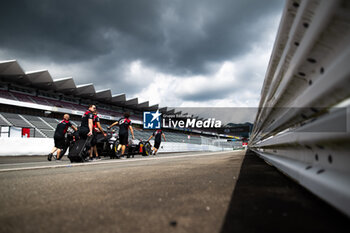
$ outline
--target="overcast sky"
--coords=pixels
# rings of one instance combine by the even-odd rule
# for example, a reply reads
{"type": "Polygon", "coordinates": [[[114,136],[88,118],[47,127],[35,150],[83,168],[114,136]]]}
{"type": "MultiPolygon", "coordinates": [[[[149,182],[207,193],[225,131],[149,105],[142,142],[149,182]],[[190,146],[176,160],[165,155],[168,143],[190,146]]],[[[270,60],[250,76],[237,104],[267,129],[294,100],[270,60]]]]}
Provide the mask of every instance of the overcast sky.
{"type": "Polygon", "coordinates": [[[77,84],[94,83],[96,90],[110,88],[114,94],[125,93],[128,98],[138,97],[140,101],[150,100],[150,104],[159,104],[163,106],[171,106],[194,107],[198,106],[251,107],[258,106],[261,89],[284,4],[283,0],[119,0],[87,0],[81,1],[9,0],[1,3],[0,14],[0,60],[16,59],[25,71],[48,69],[54,79],[72,76],[77,84]]]}

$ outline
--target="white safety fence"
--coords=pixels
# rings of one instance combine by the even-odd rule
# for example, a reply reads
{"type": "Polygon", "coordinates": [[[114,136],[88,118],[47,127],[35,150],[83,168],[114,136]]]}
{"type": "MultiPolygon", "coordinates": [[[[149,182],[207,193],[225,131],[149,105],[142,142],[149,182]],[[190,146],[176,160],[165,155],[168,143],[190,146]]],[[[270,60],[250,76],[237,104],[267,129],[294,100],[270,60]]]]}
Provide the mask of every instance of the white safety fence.
{"type": "Polygon", "coordinates": [[[268,162],[335,207],[350,216],[350,122],[349,118],[350,86],[350,1],[311,0],[307,1],[289,0],[286,4],[261,93],[261,99],[258,112],[249,144],[249,148],[257,153],[268,162]]]}

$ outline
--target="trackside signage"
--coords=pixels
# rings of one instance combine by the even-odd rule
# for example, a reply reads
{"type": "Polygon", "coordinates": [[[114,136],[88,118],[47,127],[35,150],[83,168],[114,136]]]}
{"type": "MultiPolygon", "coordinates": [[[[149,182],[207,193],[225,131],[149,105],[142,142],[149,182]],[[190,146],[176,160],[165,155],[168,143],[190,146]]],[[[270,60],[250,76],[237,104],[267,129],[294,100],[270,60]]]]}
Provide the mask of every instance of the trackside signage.
{"type": "Polygon", "coordinates": [[[208,128],[206,129],[213,128],[222,128],[222,122],[214,118],[202,119],[193,118],[189,116],[188,117],[184,116],[180,116],[175,114],[171,114],[163,115],[158,110],[155,112],[144,112],[143,117],[143,129],[151,129],[170,128],[194,128],[199,129],[204,128],[202,129],[208,128]]]}
{"type": "Polygon", "coordinates": [[[146,129],[160,129],[161,127],[161,112],[160,114],[158,110],[155,112],[144,112],[143,115],[143,128],[146,129]]]}
{"type": "Polygon", "coordinates": [[[163,118],[163,128],[178,128],[176,127],[183,128],[220,128],[222,124],[221,125],[221,121],[217,120],[214,119],[216,118],[211,118],[204,120],[198,120],[194,118],[192,119],[189,118],[185,119],[179,119],[167,118],[163,118]]]}

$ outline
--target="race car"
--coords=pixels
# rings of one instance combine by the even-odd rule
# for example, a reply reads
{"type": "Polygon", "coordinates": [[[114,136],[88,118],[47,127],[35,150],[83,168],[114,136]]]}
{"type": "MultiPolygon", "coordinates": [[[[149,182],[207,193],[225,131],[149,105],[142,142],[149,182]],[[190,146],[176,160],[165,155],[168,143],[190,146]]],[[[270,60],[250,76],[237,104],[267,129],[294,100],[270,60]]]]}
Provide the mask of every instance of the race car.
{"type": "MultiPolygon", "coordinates": [[[[151,153],[151,145],[148,141],[144,141],[141,139],[137,140],[129,140],[128,145],[126,145],[125,154],[127,158],[133,157],[137,154],[141,154],[143,156],[149,156],[151,153]]],[[[113,154],[109,157],[112,159],[119,159],[121,156],[121,148],[119,151],[118,148],[119,141],[117,142],[113,148],[114,148],[114,154],[113,154]]]]}

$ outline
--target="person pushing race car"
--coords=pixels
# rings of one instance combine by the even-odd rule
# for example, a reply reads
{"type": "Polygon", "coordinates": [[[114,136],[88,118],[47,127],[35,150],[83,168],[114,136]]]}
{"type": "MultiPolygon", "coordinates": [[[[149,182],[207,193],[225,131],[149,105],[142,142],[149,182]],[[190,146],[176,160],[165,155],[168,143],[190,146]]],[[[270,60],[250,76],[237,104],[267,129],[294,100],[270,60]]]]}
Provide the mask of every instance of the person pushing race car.
{"type": "Polygon", "coordinates": [[[57,126],[54,135],[54,147],[51,152],[51,153],[48,154],[48,160],[51,161],[54,153],[57,151],[55,159],[59,160],[62,158],[63,154],[62,153],[62,157],[60,154],[63,149],[64,149],[65,145],[65,134],[66,134],[69,127],[73,128],[74,131],[77,131],[77,129],[74,125],[73,126],[69,120],[70,118],[69,114],[64,114],[63,119],[57,126]]]}
{"type": "Polygon", "coordinates": [[[133,129],[131,125],[131,120],[129,119],[130,115],[127,111],[125,114],[124,112],[124,118],[122,118],[118,121],[115,122],[109,126],[108,125],[108,129],[112,128],[113,126],[118,125],[119,127],[119,144],[117,150],[118,151],[120,151],[120,146],[121,148],[121,156],[123,156],[125,152],[126,146],[127,144],[128,146],[128,131],[130,130],[132,137],[133,140],[134,138],[134,134],[133,129]]]}
{"type": "Polygon", "coordinates": [[[153,132],[153,133],[149,138],[147,141],[149,141],[153,136],[155,137],[155,141],[154,145],[152,149],[152,154],[155,155],[156,155],[157,152],[160,146],[161,142],[161,136],[163,136],[165,142],[166,140],[165,136],[162,130],[160,129],[153,132]]]}

